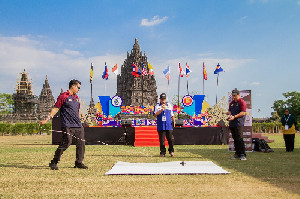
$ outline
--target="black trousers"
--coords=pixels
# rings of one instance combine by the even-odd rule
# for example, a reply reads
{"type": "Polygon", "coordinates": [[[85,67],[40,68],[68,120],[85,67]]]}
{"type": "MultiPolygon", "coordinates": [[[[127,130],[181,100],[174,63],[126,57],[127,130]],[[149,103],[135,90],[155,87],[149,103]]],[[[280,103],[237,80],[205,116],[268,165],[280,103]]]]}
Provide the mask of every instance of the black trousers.
{"type": "Polygon", "coordinates": [[[66,149],[72,144],[73,134],[76,138],[80,138],[78,139],[76,139],[76,162],[81,164],[84,158],[85,148],[85,141],[81,141],[84,140],[84,129],[83,127],[79,128],[73,128],[65,127],[67,128],[63,128],[63,131],[66,132],[62,134],[62,141],[60,145],[58,147],[55,153],[53,160],[54,163],[58,163],[60,160],[61,156],[66,149]]]}
{"type": "Polygon", "coordinates": [[[245,148],[245,147],[243,139],[243,127],[229,127],[230,130],[232,134],[233,140],[234,138],[234,143],[236,154],[240,157],[241,155],[245,155],[246,157],[245,148]]]}
{"type": "Polygon", "coordinates": [[[283,135],[284,137],[286,149],[287,152],[292,152],[294,150],[295,134],[285,134],[283,135]]]}
{"type": "Polygon", "coordinates": [[[165,138],[166,136],[169,146],[169,150],[168,148],[169,153],[174,152],[174,141],[173,130],[161,130],[163,131],[158,131],[160,144],[160,154],[164,154],[165,155],[166,153],[165,142],[165,138]]]}

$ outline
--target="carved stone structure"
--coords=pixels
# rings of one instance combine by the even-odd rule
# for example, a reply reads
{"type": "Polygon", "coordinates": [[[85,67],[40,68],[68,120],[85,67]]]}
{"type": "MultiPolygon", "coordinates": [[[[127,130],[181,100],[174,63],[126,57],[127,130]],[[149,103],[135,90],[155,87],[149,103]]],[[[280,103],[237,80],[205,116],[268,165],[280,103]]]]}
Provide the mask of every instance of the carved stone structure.
{"type": "Polygon", "coordinates": [[[20,73],[19,81],[17,82],[16,91],[13,95],[14,105],[14,114],[26,114],[28,115],[35,114],[36,110],[37,98],[33,93],[32,88],[32,83],[30,79],[29,81],[28,73],[27,73],[24,68],[24,72],[20,73]]]}
{"type": "Polygon", "coordinates": [[[123,100],[123,105],[145,106],[154,105],[157,103],[157,98],[158,98],[156,90],[157,89],[156,82],[154,75],[148,75],[150,74],[144,76],[140,75],[140,77],[136,77],[132,75],[132,64],[134,63],[139,69],[141,73],[143,64],[145,65],[148,73],[149,73],[147,58],[145,54],[143,55],[141,51],[138,43],[138,39],[135,39],[135,44],[134,44],[130,54],[127,51],[127,57],[124,62],[121,68],[121,74],[118,75],[117,80],[117,93],[123,100]]]}
{"type": "Polygon", "coordinates": [[[39,120],[43,120],[47,118],[49,114],[55,103],[54,97],[53,97],[51,89],[48,81],[48,77],[46,76],[45,82],[43,85],[43,86],[40,96],[39,94],[38,102],[37,113],[39,120]]]}
{"type": "Polygon", "coordinates": [[[228,103],[225,97],[225,95],[218,103],[213,106],[213,108],[208,111],[209,115],[211,115],[211,118],[209,122],[209,125],[216,125],[221,121],[223,120],[225,124],[225,126],[228,126],[229,124],[228,119],[227,121],[228,115],[226,115],[226,114],[228,110],[228,103]]]}
{"type": "Polygon", "coordinates": [[[38,119],[36,112],[37,98],[33,93],[32,88],[32,83],[27,72],[24,70],[19,76],[16,87],[15,93],[13,94],[13,98],[14,104],[13,113],[11,114],[2,115],[1,119],[0,120],[10,122],[24,122],[37,121],[38,119]]]}

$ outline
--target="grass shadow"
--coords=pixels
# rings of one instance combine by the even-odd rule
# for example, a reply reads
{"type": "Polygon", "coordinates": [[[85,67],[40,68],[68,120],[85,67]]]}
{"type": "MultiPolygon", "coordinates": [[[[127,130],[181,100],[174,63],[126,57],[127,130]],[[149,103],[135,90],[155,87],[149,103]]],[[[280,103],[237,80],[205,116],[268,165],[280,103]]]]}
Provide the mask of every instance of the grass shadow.
{"type": "Polygon", "coordinates": [[[47,169],[45,168],[49,169],[49,167],[47,166],[36,166],[28,165],[20,164],[14,163],[16,164],[0,164],[0,168],[6,168],[4,167],[12,168],[16,168],[31,169],[47,169]]]}

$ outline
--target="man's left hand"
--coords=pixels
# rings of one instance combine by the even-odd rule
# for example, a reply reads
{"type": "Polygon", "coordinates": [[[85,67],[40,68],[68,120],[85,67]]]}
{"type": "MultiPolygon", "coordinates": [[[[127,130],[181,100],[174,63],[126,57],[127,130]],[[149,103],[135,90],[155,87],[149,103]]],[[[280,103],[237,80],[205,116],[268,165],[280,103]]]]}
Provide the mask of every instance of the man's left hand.
{"type": "Polygon", "coordinates": [[[236,118],[235,117],[231,115],[228,119],[228,121],[232,121],[236,118]]]}

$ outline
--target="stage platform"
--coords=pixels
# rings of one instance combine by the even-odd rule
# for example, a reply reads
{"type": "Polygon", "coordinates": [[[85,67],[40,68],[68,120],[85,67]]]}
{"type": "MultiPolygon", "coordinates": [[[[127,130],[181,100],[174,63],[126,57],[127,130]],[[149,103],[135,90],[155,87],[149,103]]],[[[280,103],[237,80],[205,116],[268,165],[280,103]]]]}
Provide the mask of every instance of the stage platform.
{"type": "MultiPolygon", "coordinates": [[[[105,144],[114,145],[130,145],[138,147],[153,146],[159,146],[159,141],[158,134],[156,130],[156,126],[141,126],[137,127],[89,127],[85,128],[85,139],[87,145],[94,145],[96,144],[101,145],[105,144]]],[[[228,127],[175,127],[173,133],[174,137],[175,145],[213,145],[228,144],[229,138],[229,131],[228,127]]],[[[61,141],[62,133],[60,132],[53,131],[52,136],[52,145],[58,145],[61,141]]],[[[54,120],[52,124],[53,124],[52,129],[60,131],[60,123],[54,120]]],[[[76,143],[74,139],[72,144],[76,143]]]]}

